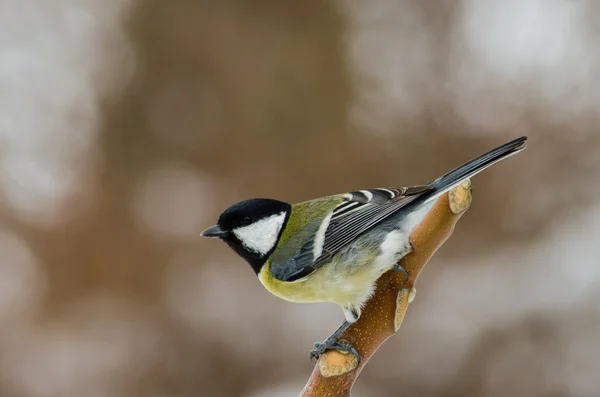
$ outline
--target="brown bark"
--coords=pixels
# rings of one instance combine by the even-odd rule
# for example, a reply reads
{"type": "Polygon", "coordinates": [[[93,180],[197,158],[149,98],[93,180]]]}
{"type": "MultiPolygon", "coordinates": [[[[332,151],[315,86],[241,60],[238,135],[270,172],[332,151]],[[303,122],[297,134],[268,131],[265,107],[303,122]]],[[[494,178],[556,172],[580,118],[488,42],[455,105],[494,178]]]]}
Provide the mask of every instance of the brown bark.
{"type": "Polygon", "coordinates": [[[412,231],[410,240],[414,250],[400,261],[401,265],[411,274],[408,281],[401,272],[389,271],[378,280],[376,292],[363,309],[360,319],[347,330],[340,338],[352,344],[363,357],[359,365],[354,355],[333,351],[329,351],[322,355],[299,397],[349,397],[353,385],[364,366],[377,349],[391,336],[397,331],[401,324],[408,305],[414,296],[414,286],[419,274],[431,257],[452,233],[457,222],[471,204],[471,182],[467,180],[439,198],[420,224],[412,231]]]}

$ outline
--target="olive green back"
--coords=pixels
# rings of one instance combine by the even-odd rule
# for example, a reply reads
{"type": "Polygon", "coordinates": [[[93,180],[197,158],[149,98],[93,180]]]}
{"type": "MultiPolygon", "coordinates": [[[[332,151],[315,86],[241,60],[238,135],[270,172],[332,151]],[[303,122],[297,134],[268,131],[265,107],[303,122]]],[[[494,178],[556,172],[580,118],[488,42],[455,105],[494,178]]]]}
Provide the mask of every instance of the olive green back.
{"type": "Polygon", "coordinates": [[[285,262],[293,257],[297,252],[302,247],[313,238],[323,220],[332,209],[344,201],[342,193],[341,195],[329,196],[292,205],[292,210],[286,226],[281,236],[276,249],[271,258],[272,262],[277,263],[285,262]]]}

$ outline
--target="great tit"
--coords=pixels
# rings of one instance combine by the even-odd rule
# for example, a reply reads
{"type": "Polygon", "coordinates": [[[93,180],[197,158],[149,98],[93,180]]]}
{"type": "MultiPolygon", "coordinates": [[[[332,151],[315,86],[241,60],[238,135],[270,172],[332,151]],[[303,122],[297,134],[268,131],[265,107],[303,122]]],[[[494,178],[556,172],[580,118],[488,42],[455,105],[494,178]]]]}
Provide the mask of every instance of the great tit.
{"type": "Polygon", "coordinates": [[[497,162],[525,149],[527,137],[521,137],[496,148],[460,166],[426,185],[408,187],[364,189],[315,199],[295,204],[264,198],[249,199],[232,205],[221,214],[216,225],[202,231],[201,236],[221,239],[240,256],[248,262],[265,288],[277,297],[294,302],[331,302],[341,305],[346,321],[323,342],[316,343],[310,358],[317,358],[330,348],[350,352],[361,358],[351,345],[338,342],[338,337],[360,317],[363,305],[373,293],[377,279],[388,270],[395,269],[409,275],[398,263],[411,249],[409,238],[410,232],[432,206],[435,199],[455,186],[497,162]]]}

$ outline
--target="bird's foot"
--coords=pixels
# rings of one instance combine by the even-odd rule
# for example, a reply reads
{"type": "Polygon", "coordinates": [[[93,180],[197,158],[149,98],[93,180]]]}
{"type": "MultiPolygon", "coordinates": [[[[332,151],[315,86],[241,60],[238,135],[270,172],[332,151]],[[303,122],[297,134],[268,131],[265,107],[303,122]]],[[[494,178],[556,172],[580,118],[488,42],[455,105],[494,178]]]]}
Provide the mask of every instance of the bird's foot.
{"type": "Polygon", "coordinates": [[[396,271],[401,272],[405,275],[406,279],[406,281],[410,280],[410,275],[407,270],[402,267],[399,263],[398,263],[394,265],[393,268],[396,271]]]}
{"type": "Polygon", "coordinates": [[[328,338],[322,342],[318,342],[313,345],[317,348],[311,351],[310,354],[311,361],[314,360],[318,360],[321,355],[327,351],[332,349],[353,354],[357,359],[360,364],[361,357],[357,350],[349,343],[343,343],[336,341],[338,340],[328,338]]]}

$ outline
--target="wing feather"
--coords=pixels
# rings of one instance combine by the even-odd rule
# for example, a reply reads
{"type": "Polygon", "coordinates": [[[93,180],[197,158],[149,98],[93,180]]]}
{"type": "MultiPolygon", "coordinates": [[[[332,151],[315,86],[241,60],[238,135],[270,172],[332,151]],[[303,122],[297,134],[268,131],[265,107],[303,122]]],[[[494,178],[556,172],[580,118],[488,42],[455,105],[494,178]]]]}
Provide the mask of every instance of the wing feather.
{"type": "Polygon", "coordinates": [[[297,252],[295,256],[284,263],[272,264],[271,270],[275,277],[284,281],[295,281],[307,276],[329,261],[339,250],[353,241],[360,235],[387,218],[431,188],[427,185],[399,188],[383,188],[354,191],[344,195],[344,201],[336,207],[326,219],[328,223],[318,236],[316,234],[297,252]]]}

